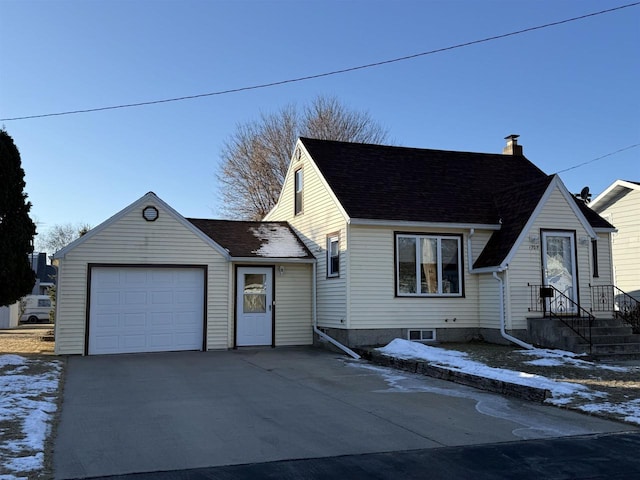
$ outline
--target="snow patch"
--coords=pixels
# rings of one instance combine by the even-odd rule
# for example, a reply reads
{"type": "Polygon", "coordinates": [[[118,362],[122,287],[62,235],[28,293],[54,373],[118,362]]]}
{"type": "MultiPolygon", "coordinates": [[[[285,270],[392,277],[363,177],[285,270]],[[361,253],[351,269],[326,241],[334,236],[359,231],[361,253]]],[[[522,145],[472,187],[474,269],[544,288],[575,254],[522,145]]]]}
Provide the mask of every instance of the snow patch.
{"type": "Polygon", "coordinates": [[[297,238],[288,227],[275,224],[270,225],[261,225],[257,228],[252,228],[251,230],[255,237],[261,240],[262,244],[260,248],[252,252],[259,256],[271,258],[299,258],[306,257],[307,253],[297,238]]]}

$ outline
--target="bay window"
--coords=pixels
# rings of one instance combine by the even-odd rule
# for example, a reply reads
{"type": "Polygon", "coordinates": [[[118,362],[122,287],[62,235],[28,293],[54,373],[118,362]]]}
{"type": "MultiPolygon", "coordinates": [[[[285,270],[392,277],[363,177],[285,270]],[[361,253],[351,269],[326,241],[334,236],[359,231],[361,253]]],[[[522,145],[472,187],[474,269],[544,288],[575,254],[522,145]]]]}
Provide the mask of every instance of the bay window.
{"type": "Polygon", "coordinates": [[[407,234],[396,234],[396,295],[401,296],[462,296],[462,279],[461,242],[460,236],[450,236],[407,234]]]}

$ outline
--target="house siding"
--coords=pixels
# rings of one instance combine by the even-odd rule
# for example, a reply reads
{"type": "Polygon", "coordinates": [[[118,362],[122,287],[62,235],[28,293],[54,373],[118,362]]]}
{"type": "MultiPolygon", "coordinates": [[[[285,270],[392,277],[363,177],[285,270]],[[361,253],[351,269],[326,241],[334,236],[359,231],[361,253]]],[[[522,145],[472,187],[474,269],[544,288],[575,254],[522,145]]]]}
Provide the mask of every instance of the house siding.
{"type": "MultiPolygon", "coordinates": [[[[451,234],[462,235],[461,239],[464,285],[464,297],[396,297],[395,292],[395,232],[399,230],[389,227],[368,227],[351,225],[350,229],[349,256],[351,264],[350,277],[350,328],[357,329],[396,328],[420,328],[424,329],[447,328],[476,328],[480,326],[479,295],[479,276],[468,273],[467,244],[467,231],[454,229],[433,231],[434,229],[412,228],[410,233],[451,234]]],[[[479,252],[488,238],[489,234],[481,233],[473,236],[473,251],[479,252]]]]}
{"type": "Polygon", "coordinates": [[[275,274],[275,346],[308,345],[313,343],[312,324],[312,266],[308,264],[287,264],[285,265],[276,265],[275,274]],[[280,274],[280,266],[285,270],[280,274]]]}
{"type": "Polygon", "coordinates": [[[146,222],[141,216],[142,206],[134,208],[98,233],[70,250],[65,257],[59,261],[56,336],[56,354],[83,354],[85,345],[88,263],[106,264],[165,265],[206,265],[208,274],[207,283],[207,329],[205,333],[207,349],[220,349],[230,347],[228,332],[229,302],[228,288],[229,278],[228,262],[222,255],[177,220],[159,204],[149,201],[143,206],[154,205],[159,211],[159,218],[153,222],[146,222]]]}
{"type": "Polygon", "coordinates": [[[316,167],[303,150],[300,160],[292,160],[277,206],[264,219],[270,221],[288,221],[301,239],[317,259],[316,279],[317,283],[317,320],[320,327],[349,328],[349,319],[347,305],[347,290],[350,260],[349,262],[348,233],[346,220],[316,167]],[[327,278],[327,235],[337,233],[340,237],[340,277],[327,278]],[[294,172],[303,167],[303,212],[294,216],[294,172]]]}
{"type": "Polygon", "coordinates": [[[640,299],[640,213],[640,190],[630,190],[627,194],[600,212],[602,216],[615,226],[619,232],[612,234],[612,254],[615,271],[614,284],[622,290],[640,299]]]}
{"type": "Polygon", "coordinates": [[[591,294],[589,286],[592,281],[591,256],[591,240],[585,228],[574,213],[563,194],[555,187],[538,215],[529,231],[525,233],[525,239],[519,247],[509,265],[509,283],[507,293],[509,297],[507,312],[507,328],[518,329],[527,329],[526,317],[542,316],[540,312],[530,312],[530,288],[528,284],[538,285],[542,283],[542,230],[575,231],[575,243],[577,254],[578,297],[581,306],[587,310],[591,307],[591,294]],[[538,236],[538,242],[531,242],[530,234],[538,236]]]}

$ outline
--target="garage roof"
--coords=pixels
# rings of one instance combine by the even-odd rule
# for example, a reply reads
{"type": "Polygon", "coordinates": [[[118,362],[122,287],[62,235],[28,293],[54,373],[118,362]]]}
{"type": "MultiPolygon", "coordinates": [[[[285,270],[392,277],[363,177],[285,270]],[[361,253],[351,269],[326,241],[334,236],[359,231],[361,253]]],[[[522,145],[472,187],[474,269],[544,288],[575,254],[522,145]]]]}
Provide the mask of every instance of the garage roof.
{"type": "Polygon", "coordinates": [[[186,218],[187,220],[225,249],[231,257],[250,258],[274,258],[315,259],[312,254],[291,228],[288,222],[237,221],[186,218]]]}

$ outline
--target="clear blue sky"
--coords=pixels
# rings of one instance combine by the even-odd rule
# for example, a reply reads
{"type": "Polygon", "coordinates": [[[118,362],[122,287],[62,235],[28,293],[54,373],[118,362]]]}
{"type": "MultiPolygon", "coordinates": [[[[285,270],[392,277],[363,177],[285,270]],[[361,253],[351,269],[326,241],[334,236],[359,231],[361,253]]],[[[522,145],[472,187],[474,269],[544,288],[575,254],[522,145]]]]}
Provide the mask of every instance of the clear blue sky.
{"type": "MultiPolygon", "coordinates": [[[[506,134],[518,133],[525,155],[549,175],[640,142],[640,5],[618,11],[503,39],[359,71],[277,87],[129,109],[1,122],[20,148],[32,210],[42,232],[54,224],[83,222],[97,225],[148,191],[153,191],[185,216],[211,218],[220,217],[216,174],[221,148],[237,125],[292,103],[302,106],[318,95],[335,96],[349,108],[365,111],[389,130],[391,143],[404,146],[480,152],[501,152],[506,134]]],[[[351,67],[442,48],[623,5],[632,1],[548,0],[532,1],[192,1],[60,1],[0,0],[0,119],[157,100],[256,85],[351,67]]],[[[574,193],[588,184],[594,196],[618,178],[640,181],[640,148],[633,148],[560,175],[574,193]]]]}

